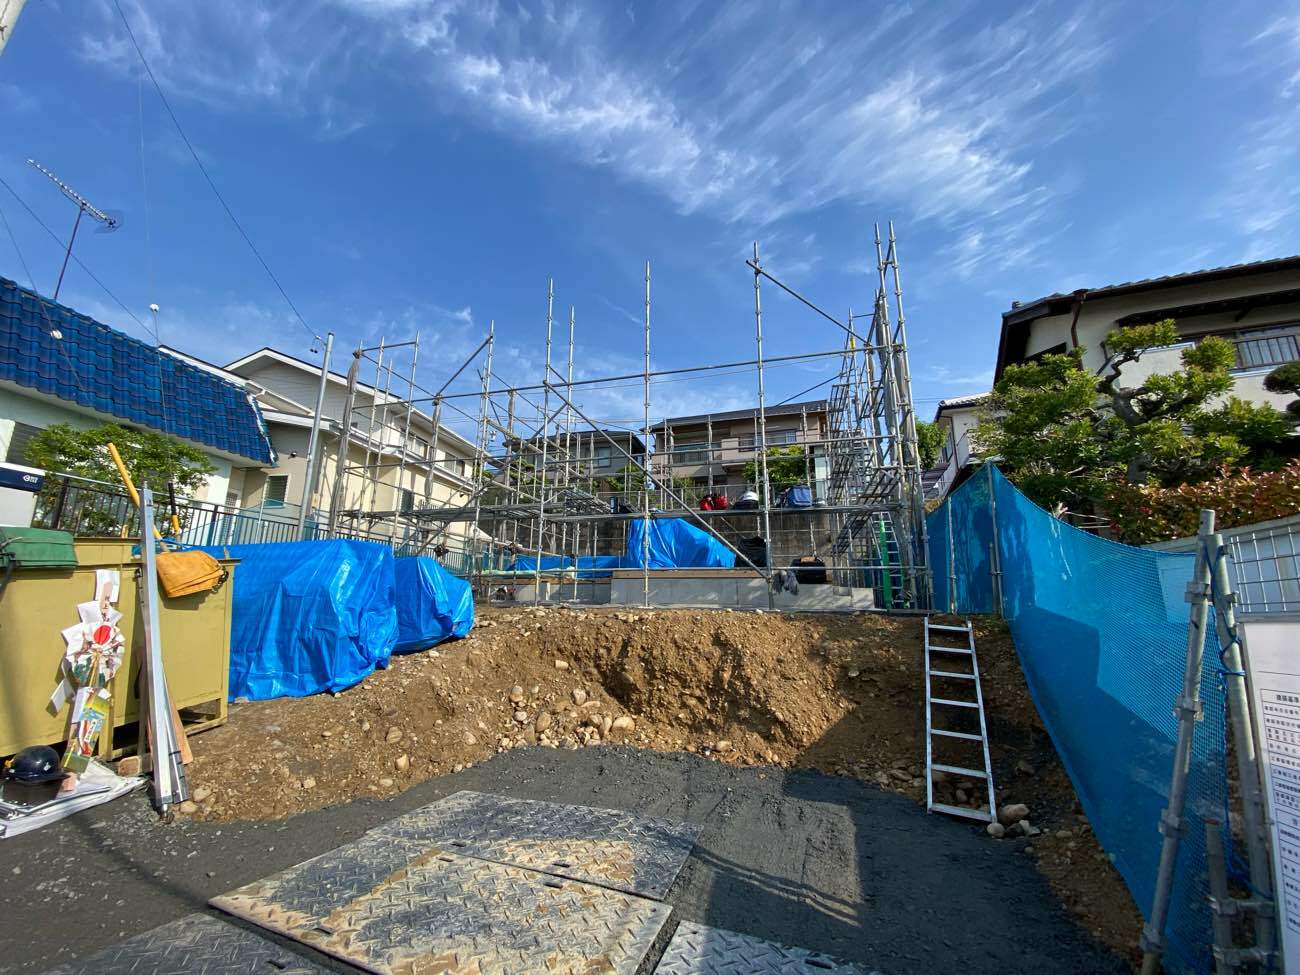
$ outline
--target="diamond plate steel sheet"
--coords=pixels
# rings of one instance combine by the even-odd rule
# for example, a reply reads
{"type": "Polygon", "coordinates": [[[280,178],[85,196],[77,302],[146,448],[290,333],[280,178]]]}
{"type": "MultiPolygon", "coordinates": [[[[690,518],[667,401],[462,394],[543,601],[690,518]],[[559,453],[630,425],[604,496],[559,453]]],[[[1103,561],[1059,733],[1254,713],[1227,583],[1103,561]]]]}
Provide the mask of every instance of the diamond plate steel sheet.
{"type": "Polygon", "coordinates": [[[327,970],[256,934],[215,917],[195,913],[143,933],[79,961],[63,965],[49,971],[44,975],[246,975],[263,972],[279,975],[317,975],[327,970]]]}
{"type": "Polygon", "coordinates": [[[655,975],[828,975],[868,975],[864,970],[811,951],[785,946],[729,931],[683,921],[678,927],[668,947],[655,970],[655,975]]]}
{"type": "Polygon", "coordinates": [[[375,832],[353,844],[212,900],[214,906],[373,972],[395,975],[461,975],[633,975],[671,911],[668,906],[621,892],[449,852],[375,832]]]}
{"type": "Polygon", "coordinates": [[[636,816],[619,811],[510,798],[464,790],[384,824],[372,832],[411,842],[440,846],[457,853],[579,880],[662,900],[687,859],[701,828],[696,825],[636,816]]]}

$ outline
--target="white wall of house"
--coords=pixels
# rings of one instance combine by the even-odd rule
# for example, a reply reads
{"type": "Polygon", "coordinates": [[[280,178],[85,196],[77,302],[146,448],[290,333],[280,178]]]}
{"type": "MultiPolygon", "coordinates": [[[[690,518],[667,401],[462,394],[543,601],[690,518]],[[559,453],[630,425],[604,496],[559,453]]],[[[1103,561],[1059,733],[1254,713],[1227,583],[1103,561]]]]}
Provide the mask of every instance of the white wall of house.
{"type": "MultiPolygon", "coordinates": [[[[43,430],[61,422],[79,430],[91,428],[109,422],[127,422],[65,405],[58,401],[34,395],[24,389],[8,382],[0,382],[0,458],[7,453],[17,422],[43,430]]],[[[195,500],[225,503],[233,466],[230,461],[205,451],[209,461],[217,470],[208,477],[204,486],[196,492],[195,500]]]]}
{"type": "MultiPolygon", "coordinates": [[[[1084,350],[1084,366],[1095,372],[1103,367],[1108,353],[1103,348],[1104,337],[1117,326],[1117,321],[1130,315],[1174,307],[1300,288],[1300,272],[1275,272],[1207,283],[1170,287],[1139,294],[1086,300],[1081,307],[1076,330],[1080,347],[1084,350]]],[[[1300,323],[1300,304],[1253,308],[1239,320],[1236,310],[1187,317],[1177,322],[1180,336],[1194,337],[1210,334],[1240,333],[1259,328],[1300,323]]],[[[1071,312],[1041,318],[1030,323],[1025,350],[1026,358],[1064,343],[1069,349],[1071,312]]],[[[1268,403],[1282,409],[1292,397],[1270,393],[1263,386],[1263,379],[1273,367],[1234,369],[1234,395],[1253,402],[1268,403]]],[[[1178,368],[1183,345],[1147,352],[1139,362],[1128,365],[1121,373],[1121,385],[1136,385],[1149,374],[1178,368]]]]}
{"type": "Polygon", "coordinates": [[[973,404],[969,406],[948,408],[940,414],[936,422],[944,436],[940,457],[940,463],[946,462],[961,439],[978,425],[980,404],[973,404]]]}

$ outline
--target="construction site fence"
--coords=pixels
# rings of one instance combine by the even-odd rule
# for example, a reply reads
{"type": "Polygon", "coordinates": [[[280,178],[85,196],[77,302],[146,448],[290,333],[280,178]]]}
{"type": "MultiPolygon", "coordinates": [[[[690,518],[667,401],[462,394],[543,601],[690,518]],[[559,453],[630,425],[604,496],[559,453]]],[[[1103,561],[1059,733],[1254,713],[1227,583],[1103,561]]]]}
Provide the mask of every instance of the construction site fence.
{"type": "MultiPolygon", "coordinates": [[[[993,465],[987,465],[928,515],[927,524],[937,610],[963,614],[999,612],[1007,621],[1033,701],[1074,786],[1091,828],[1145,916],[1151,907],[1162,840],[1158,825],[1166,805],[1179,725],[1174,708],[1182,693],[1191,606],[1186,598],[1195,556],[1131,547],[1094,536],[1061,521],[1026,498],[993,465]]],[[[1171,900],[1165,968],[1172,972],[1209,972],[1213,968],[1204,825],[1207,820],[1229,822],[1224,676],[1217,646],[1207,646],[1201,683],[1202,719],[1195,724],[1182,842],[1171,900]]],[[[1205,628],[1214,642],[1213,621],[1205,628]]]]}
{"type": "MultiPolygon", "coordinates": [[[[1289,517],[1221,530],[1229,555],[1228,565],[1238,612],[1249,614],[1293,614],[1300,610],[1300,514],[1289,517]]],[[[1199,540],[1193,537],[1146,545],[1151,550],[1169,552],[1195,552],[1199,540]]]]}

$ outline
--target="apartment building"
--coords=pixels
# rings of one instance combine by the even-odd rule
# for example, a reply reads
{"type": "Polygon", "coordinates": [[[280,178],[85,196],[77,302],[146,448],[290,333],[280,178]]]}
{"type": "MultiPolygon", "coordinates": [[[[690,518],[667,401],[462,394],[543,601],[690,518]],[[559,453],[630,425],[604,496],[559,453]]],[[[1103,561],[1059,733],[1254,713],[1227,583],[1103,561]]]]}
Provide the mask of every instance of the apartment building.
{"type": "MultiPolygon", "coordinates": [[[[751,408],[713,414],[666,418],[653,426],[656,470],[666,471],[671,477],[690,481],[697,497],[713,489],[734,499],[754,487],[745,477],[745,466],[755,459],[758,434],[758,410],[751,408]]],[[[827,404],[824,399],[778,405],[765,410],[766,440],[769,447],[807,445],[809,469],[814,497],[823,498],[827,473],[825,440],[827,427],[827,404]]]]}
{"type": "MultiPolygon", "coordinates": [[[[472,490],[476,445],[445,425],[434,426],[432,417],[414,408],[408,420],[406,403],[360,381],[355,390],[342,483],[337,493],[340,511],[354,513],[404,511],[426,506],[456,506],[468,503],[472,490]]],[[[322,370],[319,366],[271,348],[263,348],[226,364],[223,371],[242,379],[258,400],[280,460],[277,468],[244,470],[242,479],[232,479],[227,501],[232,507],[297,510],[304,493],[313,413],[322,370]]],[[[337,492],[339,442],[347,388],[346,375],[329,372],[323,408],[316,483],[311,503],[317,513],[327,513],[337,492]]],[[[469,531],[468,523],[452,523],[447,532],[455,537],[469,531]]]]}

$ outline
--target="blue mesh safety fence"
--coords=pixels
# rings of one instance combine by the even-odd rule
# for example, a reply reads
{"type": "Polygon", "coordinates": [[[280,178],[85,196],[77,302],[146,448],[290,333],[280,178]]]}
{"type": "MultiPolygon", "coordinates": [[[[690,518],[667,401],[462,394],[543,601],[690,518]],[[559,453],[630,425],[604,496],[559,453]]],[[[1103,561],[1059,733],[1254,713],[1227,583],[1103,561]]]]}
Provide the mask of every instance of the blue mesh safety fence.
{"type": "MultiPolygon", "coordinates": [[[[1099,842],[1111,858],[1144,915],[1150,910],[1162,839],[1157,826],[1165,808],[1178,728],[1173,708],[1182,691],[1190,607],[1185,596],[1195,557],[1155,552],[1111,542],[1073,528],[1032,503],[990,465],[951,495],[927,520],[938,610],[946,610],[954,592],[957,613],[992,609],[995,587],[987,547],[996,533],[1001,574],[1001,602],[1031,694],[1099,842]]],[[[1205,819],[1226,820],[1227,798],[1225,708],[1218,654],[1213,637],[1207,642],[1201,685],[1204,718],[1195,725],[1183,834],[1167,924],[1166,970],[1173,972],[1209,972],[1212,968],[1204,828],[1205,819]]]]}
{"type": "Polygon", "coordinates": [[[929,565],[933,574],[934,604],[939,611],[959,613],[990,613],[994,611],[994,585],[992,550],[994,536],[989,477],[982,471],[949,496],[927,519],[929,565]]]}

